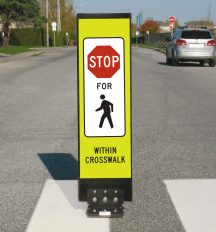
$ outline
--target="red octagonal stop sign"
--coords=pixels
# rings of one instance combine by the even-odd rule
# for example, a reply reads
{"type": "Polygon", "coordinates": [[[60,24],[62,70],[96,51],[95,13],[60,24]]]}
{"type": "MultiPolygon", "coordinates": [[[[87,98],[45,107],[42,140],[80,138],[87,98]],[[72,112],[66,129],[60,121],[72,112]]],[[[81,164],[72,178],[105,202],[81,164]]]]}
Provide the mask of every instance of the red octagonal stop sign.
{"type": "Polygon", "coordinates": [[[120,68],[120,55],[111,47],[113,46],[96,46],[88,55],[87,59],[88,65],[88,69],[98,78],[111,78],[120,68]]]}
{"type": "Polygon", "coordinates": [[[176,20],[174,16],[170,16],[169,19],[169,23],[174,23],[176,20]]]}

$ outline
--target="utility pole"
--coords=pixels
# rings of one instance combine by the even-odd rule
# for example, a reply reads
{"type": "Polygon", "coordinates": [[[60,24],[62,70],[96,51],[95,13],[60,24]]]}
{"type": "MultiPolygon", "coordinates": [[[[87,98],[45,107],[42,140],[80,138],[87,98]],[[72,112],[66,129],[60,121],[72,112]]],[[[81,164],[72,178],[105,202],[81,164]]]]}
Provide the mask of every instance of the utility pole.
{"type": "Polygon", "coordinates": [[[60,32],[61,30],[61,13],[60,4],[60,0],[57,0],[57,31],[60,32]]]}
{"type": "Polygon", "coordinates": [[[211,4],[208,5],[207,16],[207,21],[209,22],[210,21],[211,13],[211,4]]]}
{"type": "Polygon", "coordinates": [[[49,19],[48,21],[49,15],[49,4],[48,0],[46,0],[46,46],[49,47],[49,21],[48,23],[49,19]]]}
{"type": "Polygon", "coordinates": [[[209,27],[212,26],[211,23],[211,19],[212,19],[211,15],[212,11],[212,7],[211,2],[208,6],[207,15],[207,25],[205,26],[209,27]]]}

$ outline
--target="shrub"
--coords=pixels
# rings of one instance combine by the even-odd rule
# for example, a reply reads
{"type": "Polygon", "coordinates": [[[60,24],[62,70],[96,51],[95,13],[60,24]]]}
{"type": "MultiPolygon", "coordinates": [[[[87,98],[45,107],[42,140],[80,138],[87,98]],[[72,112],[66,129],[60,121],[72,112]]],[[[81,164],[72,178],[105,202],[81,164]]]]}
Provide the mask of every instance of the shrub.
{"type": "MultiPolygon", "coordinates": [[[[64,33],[62,32],[55,32],[55,38],[56,46],[62,46],[66,45],[66,37],[64,33]]],[[[50,42],[50,46],[54,46],[54,32],[52,31],[49,32],[50,42]]]]}
{"type": "MultiPolygon", "coordinates": [[[[10,45],[18,45],[37,46],[46,46],[46,32],[44,29],[40,28],[28,28],[26,29],[14,29],[11,31],[10,38],[10,45]]],[[[61,46],[66,45],[66,37],[64,33],[62,32],[55,32],[56,47],[57,46],[61,46]]],[[[50,46],[54,46],[54,31],[53,33],[50,29],[49,34],[49,38],[50,46]]]]}
{"type": "Polygon", "coordinates": [[[10,38],[10,44],[13,45],[20,45],[37,46],[43,46],[44,44],[44,33],[43,29],[28,28],[26,29],[14,29],[11,31],[10,38]]]}

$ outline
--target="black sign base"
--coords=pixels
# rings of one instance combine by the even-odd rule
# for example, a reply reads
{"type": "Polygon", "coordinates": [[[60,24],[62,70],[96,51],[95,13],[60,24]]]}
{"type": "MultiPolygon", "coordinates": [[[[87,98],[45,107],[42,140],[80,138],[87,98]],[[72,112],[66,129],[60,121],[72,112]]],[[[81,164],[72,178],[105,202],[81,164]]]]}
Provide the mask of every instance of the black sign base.
{"type": "Polygon", "coordinates": [[[89,205],[87,211],[87,215],[90,217],[95,217],[122,218],[124,214],[123,208],[124,198],[124,190],[116,189],[88,189],[87,192],[87,201],[89,205]]]}
{"type": "Polygon", "coordinates": [[[87,201],[87,191],[90,189],[105,189],[103,190],[110,189],[120,189],[124,191],[124,201],[132,201],[132,179],[79,179],[79,200],[82,201],[87,201]]]}

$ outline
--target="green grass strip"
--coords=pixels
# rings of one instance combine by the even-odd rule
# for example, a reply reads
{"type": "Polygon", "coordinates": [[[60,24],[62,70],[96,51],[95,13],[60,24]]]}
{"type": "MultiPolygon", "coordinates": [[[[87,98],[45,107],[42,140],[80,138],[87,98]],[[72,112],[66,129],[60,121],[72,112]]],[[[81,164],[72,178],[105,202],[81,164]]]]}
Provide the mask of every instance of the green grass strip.
{"type": "Polygon", "coordinates": [[[31,51],[30,46],[7,46],[5,47],[0,47],[0,53],[11,55],[15,55],[20,53],[27,52],[31,51]]]}

